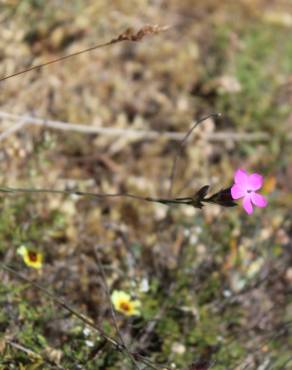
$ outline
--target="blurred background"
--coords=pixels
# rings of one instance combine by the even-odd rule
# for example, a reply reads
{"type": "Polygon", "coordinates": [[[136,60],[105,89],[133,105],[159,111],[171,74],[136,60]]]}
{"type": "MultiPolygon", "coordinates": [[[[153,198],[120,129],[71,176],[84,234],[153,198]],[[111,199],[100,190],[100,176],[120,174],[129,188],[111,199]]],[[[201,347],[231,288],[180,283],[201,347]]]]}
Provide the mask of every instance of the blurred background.
{"type": "MultiPolygon", "coordinates": [[[[110,302],[101,277],[104,272],[110,293],[120,289],[141,302],[140,315],[128,316],[116,310],[116,323],[129,349],[150,359],[157,368],[198,370],[211,369],[239,369],[280,370],[292,368],[291,345],[292,304],[291,299],[292,267],[291,263],[292,201],[292,41],[292,2],[288,0],[140,0],[88,1],[2,0],[0,4],[0,73],[2,77],[30,67],[113,39],[130,27],[138,30],[146,24],[173,26],[165,32],[149,36],[138,42],[124,42],[94,51],[0,82],[0,186],[35,188],[74,189],[103,193],[127,192],[143,196],[164,197],[168,195],[171,166],[182,136],[196,120],[210,113],[221,112],[222,118],[209,119],[196,130],[181,154],[173,187],[173,195],[190,196],[203,185],[210,184],[213,192],[232,185],[234,171],[239,167],[262,174],[265,179],[263,191],[269,201],[268,207],[247,216],[241,206],[232,209],[209,205],[199,211],[190,207],[169,207],[122,198],[105,200],[50,194],[2,194],[0,200],[0,259],[30,279],[44,286],[98,324],[111,336],[116,337],[110,302]],[[43,256],[42,268],[35,269],[25,263],[17,251],[22,244],[43,256]],[[95,128],[108,128],[107,134],[76,132],[73,128],[66,131],[52,128],[48,120],[95,128]],[[155,131],[162,134],[137,136],[131,134],[132,130],[155,131]],[[36,119],[46,119],[42,126],[35,125],[36,119]]],[[[59,307],[39,290],[1,269],[0,364],[2,369],[134,369],[127,356],[102,343],[102,338],[77,318],[59,307]]],[[[140,369],[151,369],[138,361],[140,369]]]]}

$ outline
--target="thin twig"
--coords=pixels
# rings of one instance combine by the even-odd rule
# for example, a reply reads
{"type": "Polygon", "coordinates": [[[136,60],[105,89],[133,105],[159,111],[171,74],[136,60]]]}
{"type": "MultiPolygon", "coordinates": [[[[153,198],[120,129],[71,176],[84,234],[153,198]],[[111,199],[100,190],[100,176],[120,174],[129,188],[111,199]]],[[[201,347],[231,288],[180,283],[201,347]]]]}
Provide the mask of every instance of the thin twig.
{"type": "Polygon", "coordinates": [[[8,137],[15,133],[16,132],[22,129],[27,123],[25,120],[20,119],[20,121],[16,123],[0,134],[0,142],[4,140],[8,137]]]}
{"type": "MultiPolygon", "coordinates": [[[[27,124],[25,125],[39,126],[50,129],[54,129],[64,131],[76,132],[83,134],[93,135],[100,134],[108,136],[124,136],[151,140],[161,138],[165,138],[170,140],[179,141],[183,140],[186,133],[167,131],[143,130],[137,130],[125,128],[105,127],[98,127],[88,124],[76,124],[63,121],[45,119],[43,118],[38,118],[27,115],[18,115],[1,111],[0,112],[0,118],[12,120],[21,120],[27,124]]],[[[212,142],[229,142],[240,141],[255,142],[262,141],[266,142],[272,138],[268,133],[261,132],[245,133],[241,133],[229,131],[223,131],[225,132],[207,133],[202,136],[204,140],[212,142]]],[[[292,135],[287,135],[288,140],[292,140],[292,135]]]]}
{"type": "Polygon", "coordinates": [[[122,135],[134,137],[139,137],[149,139],[154,139],[166,137],[166,138],[174,140],[182,140],[184,136],[184,133],[173,132],[165,131],[167,132],[162,132],[151,130],[143,130],[123,129],[111,127],[95,127],[88,124],[74,124],[66,122],[32,117],[33,116],[9,114],[9,113],[0,111],[0,118],[4,118],[12,120],[22,120],[29,125],[39,126],[54,129],[65,131],[69,131],[76,132],[84,134],[101,134],[109,136],[118,136],[122,135]]]}
{"type": "Polygon", "coordinates": [[[6,343],[15,348],[21,351],[30,356],[38,359],[42,359],[41,355],[28,348],[27,348],[20,344],[11,340],[5,340],[5,344],[6,343]]]}

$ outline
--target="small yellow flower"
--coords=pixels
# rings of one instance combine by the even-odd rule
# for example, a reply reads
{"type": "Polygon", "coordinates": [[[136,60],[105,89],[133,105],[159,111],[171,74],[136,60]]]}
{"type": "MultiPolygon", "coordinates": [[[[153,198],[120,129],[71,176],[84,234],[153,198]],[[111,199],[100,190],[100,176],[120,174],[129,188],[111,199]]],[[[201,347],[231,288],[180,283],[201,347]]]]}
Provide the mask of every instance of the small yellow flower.
{"type": "Polygon", "coordinates": [[[43,256],[41,253],[36,251],[32,249],[27,248],[26,246],[22,245],[17,249],[17,253],[21,256],[22,256],[24,263],[28,266],[33,268],[38,269],[42,268],[43,256]]]}
{"type": "Polygon", "coordinates": [[[118,291],[116,290],[112,293],[111,298],[111,300],[115,309],[120,312],[127,316],[140,315],[139,307],[141,306],[141,302],[138,300],[132,300],[129,294],[126,293],[122,291],[118,291]]]}

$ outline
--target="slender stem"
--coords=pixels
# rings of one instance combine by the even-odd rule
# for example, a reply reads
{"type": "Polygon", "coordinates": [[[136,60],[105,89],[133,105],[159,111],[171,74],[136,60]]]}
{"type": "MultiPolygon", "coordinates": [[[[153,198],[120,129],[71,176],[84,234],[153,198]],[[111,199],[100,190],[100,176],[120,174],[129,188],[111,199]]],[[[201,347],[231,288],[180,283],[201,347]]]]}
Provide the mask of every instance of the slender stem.
{"type": "Polygon", "coordinates": [[[160,198],[146,197],[132,194],[128,193],[100,193],[86,192],[75,190],[61,190],[57,189],[35,188],[18,188],[4,187],[0,187],[0,193],[29,193],[27,194],[39,193],[58,194],[83,196],[92,197],[102,199],[107,198],[111,198],[126,197],[142,201],[150,202],[159,203],[167,205],[172,204],[189,204],[193,199],[189,197],[183,198],[175,198],[171,199],[165,198],[160,198]]]}
{"type": "Polygon", "coordinates": [[[28,68],[0,78],[0,82],[11,78],[22,74],[33,70],[42,68],[42,67],[50,65],[78,55],[103,47],[108,46],[114,43],[115,42],[111,41],[103,44],[96,45],[83,50],[79,51],[60,57],[41,64],[33,66],[28,68]]]}
{"type": "Polygon", "coordinates": [[[194,130],[203,122],[212,117],[219,117],[222,115],[219,113],[212,113],[195,122],[185,135],[179,145],[178,151],[174,157],[174,158],[169,179],[170,181],[170,186],[168,194],[170,198],[172,195],[173,188],[176,172],[178,160],[182,150],[188,139],[194,130]]]}

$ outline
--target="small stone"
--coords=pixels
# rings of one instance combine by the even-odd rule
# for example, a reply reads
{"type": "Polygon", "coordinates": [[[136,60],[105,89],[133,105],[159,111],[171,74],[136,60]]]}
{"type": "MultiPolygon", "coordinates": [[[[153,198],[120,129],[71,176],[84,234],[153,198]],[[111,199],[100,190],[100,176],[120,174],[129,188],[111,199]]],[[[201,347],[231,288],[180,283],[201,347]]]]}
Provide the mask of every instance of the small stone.
{"type": "Polygon", "coordinates": [[[186,349],[184,345],[180,343],[176,342],[174,343],[173,343],[172,347],[172,351],[178,354],[182,354],[181,355],[185,353],[186,349]]]}

